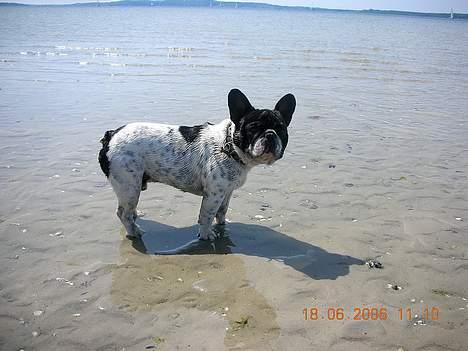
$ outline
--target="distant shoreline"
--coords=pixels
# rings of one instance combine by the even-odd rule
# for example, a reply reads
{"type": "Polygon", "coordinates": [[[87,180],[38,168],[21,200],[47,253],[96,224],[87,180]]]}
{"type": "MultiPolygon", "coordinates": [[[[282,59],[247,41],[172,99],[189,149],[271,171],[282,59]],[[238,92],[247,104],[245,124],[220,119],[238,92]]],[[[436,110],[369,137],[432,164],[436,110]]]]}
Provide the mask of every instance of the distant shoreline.
{"type": "MultiPolygon", "coordinates": [[[[157,1],[145,0],[120,0],[122,1],[100,2],[79,3],[69,4],[28,4],[5,2],[0,2],[0,7],[4,7],[8,6],[15,7],[147,7],[195,7],[199,8],[203,7],[214,8],[229,8],[244,9],[248,8],[263,9],[288,10],[314,12],[345,12],[371,14],[408,16],[417,17],[445,18],[450,19],[451,13],[441,13],[419,12],[392,10],[382,10],[368,9],[362,10],[340,9],[333,9],[317,7],[294,6],[276,5],[264,3],[205,0],[162,0],[157,1]]],[[[468,14],[460,13],[453,13],[453,19],[468,19],[468,14]]]]}

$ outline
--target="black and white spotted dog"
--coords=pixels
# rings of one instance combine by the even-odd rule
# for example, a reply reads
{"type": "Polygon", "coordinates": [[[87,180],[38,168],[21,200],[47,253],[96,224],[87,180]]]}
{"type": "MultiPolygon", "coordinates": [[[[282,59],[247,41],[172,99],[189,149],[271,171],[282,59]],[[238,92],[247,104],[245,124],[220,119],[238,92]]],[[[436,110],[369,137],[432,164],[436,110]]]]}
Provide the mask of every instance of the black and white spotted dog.
{"type": "Polygon", "coordinates": [[[228,96],[230,118],[215,124],[208,123],[192,127],[150,123],[132,123],[107,132],[101,140],[103,146],[99,154],[99,160],[102,170],[108,178],[118,198],[117,214],[126,229],[128,238],[136,238],[144,233],[135,222],[136,218],[136,209],[141,191],[147,189],[147,182],[160,182],[203,197],[198,221],[200,238],[213,240],[218,235],[210,228],[215,217],[217,224],[224,224],[229,202],[233,191],[244,184],[248,172],[253,166],[261,164],[271,164],[282,157],[288,141],[287,127],[290,123],[296,104],[293,94],[288,94],[280,99],[273,110],[265,109],[255,109],[244,94],[239,89],[232,89],[228,96]]]}

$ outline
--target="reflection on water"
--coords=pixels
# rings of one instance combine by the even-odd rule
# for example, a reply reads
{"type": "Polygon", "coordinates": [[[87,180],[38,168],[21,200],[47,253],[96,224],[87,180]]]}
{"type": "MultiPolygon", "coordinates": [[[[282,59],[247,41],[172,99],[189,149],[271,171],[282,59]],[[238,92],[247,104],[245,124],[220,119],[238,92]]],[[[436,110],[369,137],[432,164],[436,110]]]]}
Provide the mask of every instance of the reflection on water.
{"type": "Polygon", "coordinates": [[[130,311],[176,311],[182,308],[210,311],[229,322],[224,339],[226,346],[243,349],[258,349],[274,343],[280,332],[276,319],[276,313],[263,296],[255,289],[254,284],[247,279],[243,260],[238,255],[197,255],[149,256],[141,253],[134,248],[131,241],[124,238],[120,248],[121,257],[124,263],[117,266],[112,274],[112,282],[111,295],[113,303],[130,311]]]}
{"type": "Polygon", "coordinates": [[[244,262],[238,254],[261,257],[279,260],[314,279],[333,279],[349,273],[349,266],[365,264],[362,260],[348,256],[330,253],[320,248],[292,238],[264,226],[232,223],[226,228],[222,226],[216,227],[222,236],[214,241],[192,240],[197,227],[176,228],[149,220],[139,220],[139,223],[146,233],[141,240],[123,240],[120,249],[124,263],[118,266],[113,273],[112,296],[114,303],[127,306],[129,310],[166,309],[173,309],[180,306],[217,312],[229,320],[229,328],[226,333],[225,342],[227,346],[240,346],[255,349],[273,341],[280,334],[274,310],[246,277],[244,262]]]}

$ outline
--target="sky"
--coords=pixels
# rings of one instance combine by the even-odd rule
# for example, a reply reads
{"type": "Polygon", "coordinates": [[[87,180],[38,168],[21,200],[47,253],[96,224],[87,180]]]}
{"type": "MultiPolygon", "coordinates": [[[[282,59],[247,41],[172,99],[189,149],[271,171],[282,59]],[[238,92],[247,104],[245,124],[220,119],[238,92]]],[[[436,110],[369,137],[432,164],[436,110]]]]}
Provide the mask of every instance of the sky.
{"type": "MultiPolygon", "coordinates": [[[[423,12],[450,12],[450,8],[454,8],[454,12],[464,13],[468,13],[468,0],[340,0],[253,0],[245,0],[243,1],[264,2],[274,4],[296,6],[320,7],[342,9],[378,9],[397,10],[423,12]]],[[[32,4],[58,4],[82,2],[94,2],[98,0],[0,0],[0,2],[18,2],[32,4]]]]}

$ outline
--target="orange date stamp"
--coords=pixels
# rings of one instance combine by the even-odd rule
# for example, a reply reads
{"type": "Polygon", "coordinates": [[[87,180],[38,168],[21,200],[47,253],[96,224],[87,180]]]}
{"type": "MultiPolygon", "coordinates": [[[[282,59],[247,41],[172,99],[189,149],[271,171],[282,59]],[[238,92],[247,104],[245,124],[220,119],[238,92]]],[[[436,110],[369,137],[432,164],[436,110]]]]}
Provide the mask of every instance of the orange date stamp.
{"type": "Polygon", "coordinates": [[[419,310],[410,307],[394,309],[390,311],[385,307],[355,307],[349,310],[339,307],[327,307],[323,308],[315,307],[303,308],[303,316],[304,320],[309,321],[325,320],[330,321],[356,320],[373,321],[384,321],[390,319],[394,319],[404,321],[411,321],[419,318],[428,321],[438,321],[440,317],[440,311],[438,307],[433,307],[426,305],[423,310],[419,310]]]}

